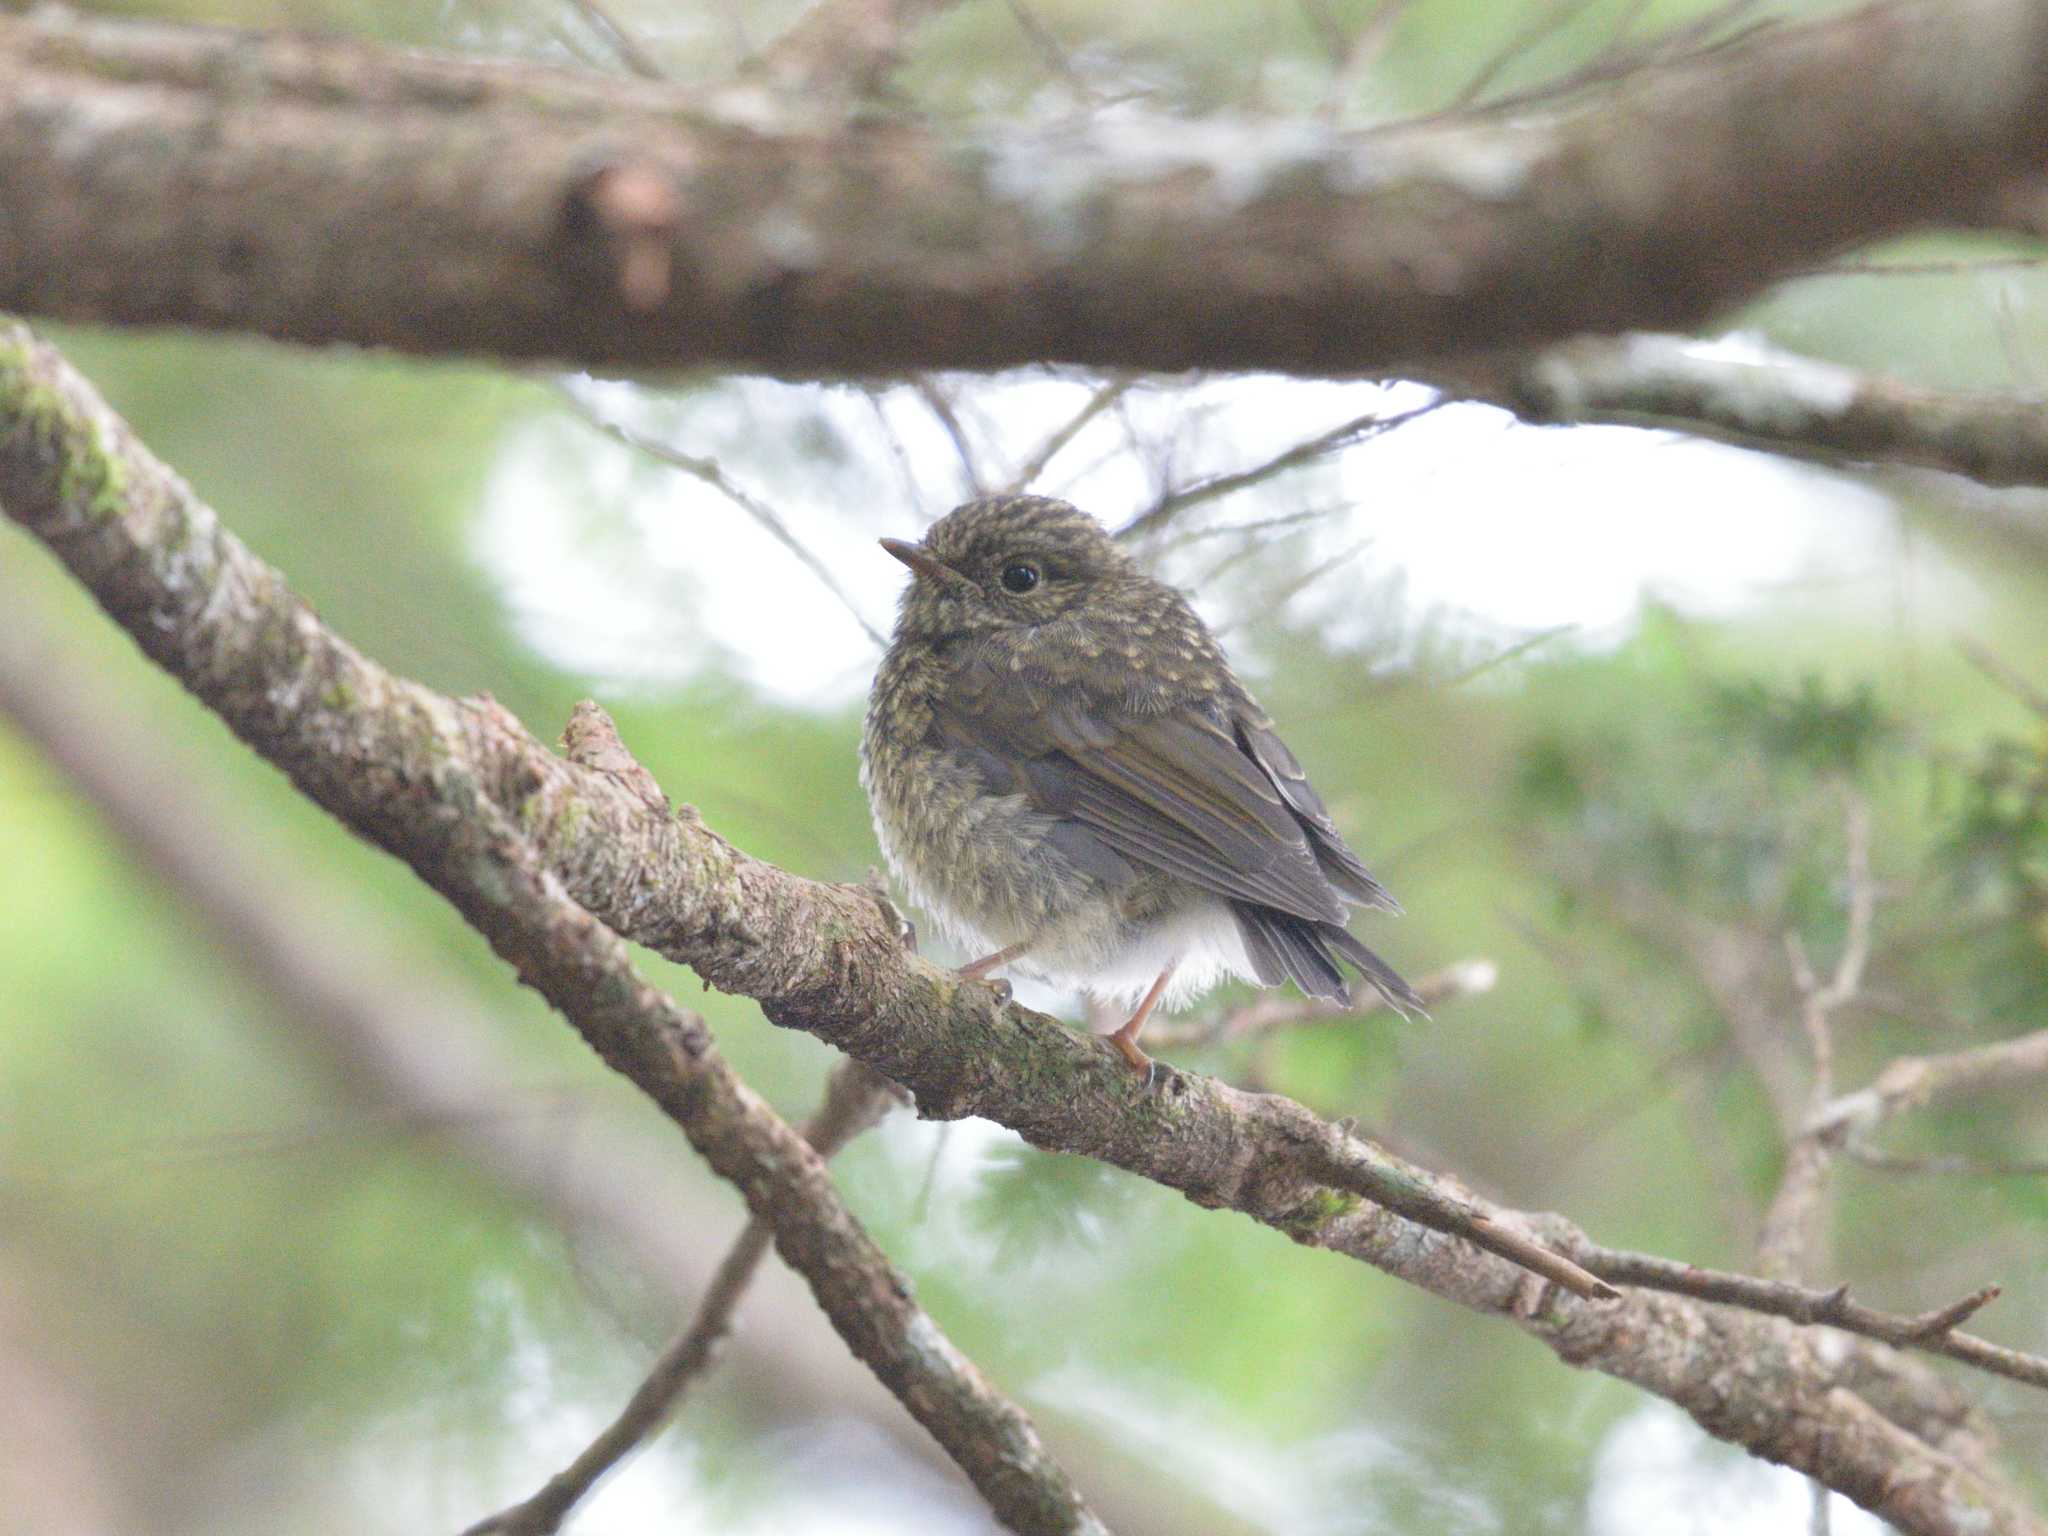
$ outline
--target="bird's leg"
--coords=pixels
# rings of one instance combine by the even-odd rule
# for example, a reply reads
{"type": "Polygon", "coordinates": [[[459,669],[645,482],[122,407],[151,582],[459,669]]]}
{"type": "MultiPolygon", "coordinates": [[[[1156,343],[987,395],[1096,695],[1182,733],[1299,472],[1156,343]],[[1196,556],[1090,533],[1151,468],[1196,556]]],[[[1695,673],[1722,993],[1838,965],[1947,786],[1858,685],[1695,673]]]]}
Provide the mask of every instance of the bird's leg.
{"type": "Polygon", "coordinates": [[[1177,966],[1176,961],[1166,967],[1141,1000],[1132,1016],[1108,1038],[1134,1070],[1145,1074],[1149,1082],[1154,1063],[1138,1046],[1137,1039],[1150,1015],[1154,1010],[1177,966]]]}
{"type": "Polygon", "coordinates": [[[1031,941],[1027,939],[1007,946],[962,966],[957,973],[961,978],[968,980],[981,980],[1029,951],[1031,941]]]}

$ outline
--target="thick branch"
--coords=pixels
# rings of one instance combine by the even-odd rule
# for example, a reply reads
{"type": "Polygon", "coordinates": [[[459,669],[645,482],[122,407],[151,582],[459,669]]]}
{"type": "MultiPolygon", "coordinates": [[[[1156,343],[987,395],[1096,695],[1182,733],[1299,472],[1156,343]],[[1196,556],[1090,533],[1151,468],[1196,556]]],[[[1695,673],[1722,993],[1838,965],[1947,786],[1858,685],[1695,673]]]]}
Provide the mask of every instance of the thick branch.
{"type": "Polygon", "coordinates": [[[662,85],[320,41],[55,16],[0,21],[0,307],[102,323],[173,324],[617,368],[728,363],[798,373],[1074,362],[1109,367],[1381,373],[1434,357],[1634,328],[1680,328],[1848,245],[1922,225],[1982,221],[1998,190],[2048,153],[2048,12],[2023,0],[1897,0],[1631,76],[1586,107],[1508,122],[1445,122],[1349,136],[1309,123],[1251,126],[1213,158],[1183,123],[1134,120],[1077,131],[944,141],[920,125],[793,116],[774,136],[717,121],[723,98],[662,85]]]}
{"type": "MultiPolygon", "coordinates": [[[[1148,1092],[1107,1048],[908,955],[868,891],[810,883],[743,855],[686,813],[665,816],[630,782],[550,755],[495,706],[450,701],[383,671],[342,642],[138,443],[71,370],[18,326],[0,329],[0,508],[47,543],[137,642],[320,803],[421,870],[604,1042],[607,1060],[680,1112],[726,1093],[702,1062],[716,1059],[698,1027],[610,961],[604,933],[520,862],[527,840],[545,851],[551,875],[623,932],[693,966],[709,983],[757,998],[772,1021],[819,1035],[913,1090],[925,1116],[987,1115],[1043,1146],[1099,1158],[1260,1220],[1305,1243],[1351,1255],[1459,1303],[1516,1322],[1568,1360],[1626,1378],[1683,1406],[1709,1431],[1818,1478],[1911,1533],[2043,1533],[2044,1524],[1990,1477],[1914,1439],[1841,1388],[1813,1337],[1788,1323],[1652,1293],[1592,1304],[1537,1284],[1516,1262],[1586,1241],[1568,1223],[1489,1207],[1445,1179],[1404,1163],[1289,1101],[1178,1073],[1148,1092]],[[532,900],[546,903],[549,939],[575,940],[568,956],[528,953],[527,926],[506,921],[532,900]],[[1406,1217],[1460,1229],[1467,1242],[1406,1217]]],[[[759,1172],[713,1141],[712,1161],[744,1185],[759,1172]]],[[[782,1167],[816,1169],[815,1158],[783,1127],[782,1167]]]]}

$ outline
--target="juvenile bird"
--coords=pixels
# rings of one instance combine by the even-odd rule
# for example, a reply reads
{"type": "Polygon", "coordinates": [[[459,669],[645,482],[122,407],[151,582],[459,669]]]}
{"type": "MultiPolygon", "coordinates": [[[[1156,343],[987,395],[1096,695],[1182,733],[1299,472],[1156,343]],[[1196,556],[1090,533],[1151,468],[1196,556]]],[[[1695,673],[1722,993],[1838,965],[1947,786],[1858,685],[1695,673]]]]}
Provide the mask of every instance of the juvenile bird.
{"type": "Polygon", "coordinates": [[[1151,1071],[1138,1036],[1153,1009],[1193,997],[1227,974],[1274,986],[1290,978],[1310,996],[1350,1001],[1342,957],[1398,1011],[1422,1010],[1414,989],[1344,927],[1350,905],[1400,910],[1342,838],[1304,772],[1181,593],[1143,572],[1094,519],[1065,502],[1031,495],[972,500],[933,524],[919,544],[883,538],[882,547],[911,569],[891,644],[872,686],[863,739],[862,774],[883,853],[914,899],[959,941],[985,952],[960,973],[978,979],[1007,967],[1135,1006],[1111,1041],[1135,1070],[1151,1071]]]}

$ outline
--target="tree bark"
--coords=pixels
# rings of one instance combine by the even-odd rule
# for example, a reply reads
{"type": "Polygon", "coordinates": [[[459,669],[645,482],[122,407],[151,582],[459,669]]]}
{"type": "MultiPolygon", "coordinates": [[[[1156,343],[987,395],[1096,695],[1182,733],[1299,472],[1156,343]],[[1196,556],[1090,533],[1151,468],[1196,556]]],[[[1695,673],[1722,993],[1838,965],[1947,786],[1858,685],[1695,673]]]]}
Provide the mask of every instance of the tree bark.
{"type": "Polygon", "coordinates": [[[1074,363],[1142,369],[1275,369],[1325,375],[1385,374],[1424,360],[1629,328],[1681,328],[1844,246],[1924,225],[2004,219],[2002,192],[2048,155],[2048,10],[2019,0],[1903,0],[1800,26],[1622,81],[1584,107],[1520,121],[1455,120],[1342,136],[1315,124],[1121,119],[1069,130],[1008,130],[949,140],[911,121],[835,121],[777,107],[770,131],[737,124],[762,98],[326,41],[63,17],[0,20],[0,307],[80,321],[240,330],[303,343],[339,342],[631,369],[719,364],[797,374],[1074,363]]]}

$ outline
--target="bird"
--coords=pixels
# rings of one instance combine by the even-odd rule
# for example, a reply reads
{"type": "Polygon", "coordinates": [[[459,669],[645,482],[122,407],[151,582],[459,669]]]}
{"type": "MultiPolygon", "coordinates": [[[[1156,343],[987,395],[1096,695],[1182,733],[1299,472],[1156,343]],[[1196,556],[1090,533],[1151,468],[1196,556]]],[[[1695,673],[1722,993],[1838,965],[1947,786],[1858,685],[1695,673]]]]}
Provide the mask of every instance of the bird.
{"type": "Polygon", "coordinates": [[[1094,517],[1067,502],[1033,494],[974,498],[935,521],[917,542],[884,537],[881,548],[910,569],[890,643],[872,684],[861,744],[861,777],[884,858],[913,901],[975,958],[958,972],[971,981],[1008,971],[1075,988],[1133,1011],[1109,1042],[1150,1083],[1154,1065],[1138,1044],[1145,1022],[1230,976],[1349,1003],[1353,992],[1341,960],[1403,1016],[1426,1011],[1416,991],[1346,927],[1351,908],[1402,910],[1346,842],[1306,774],[1183,593],[1145,572],[1094,517]]]}

